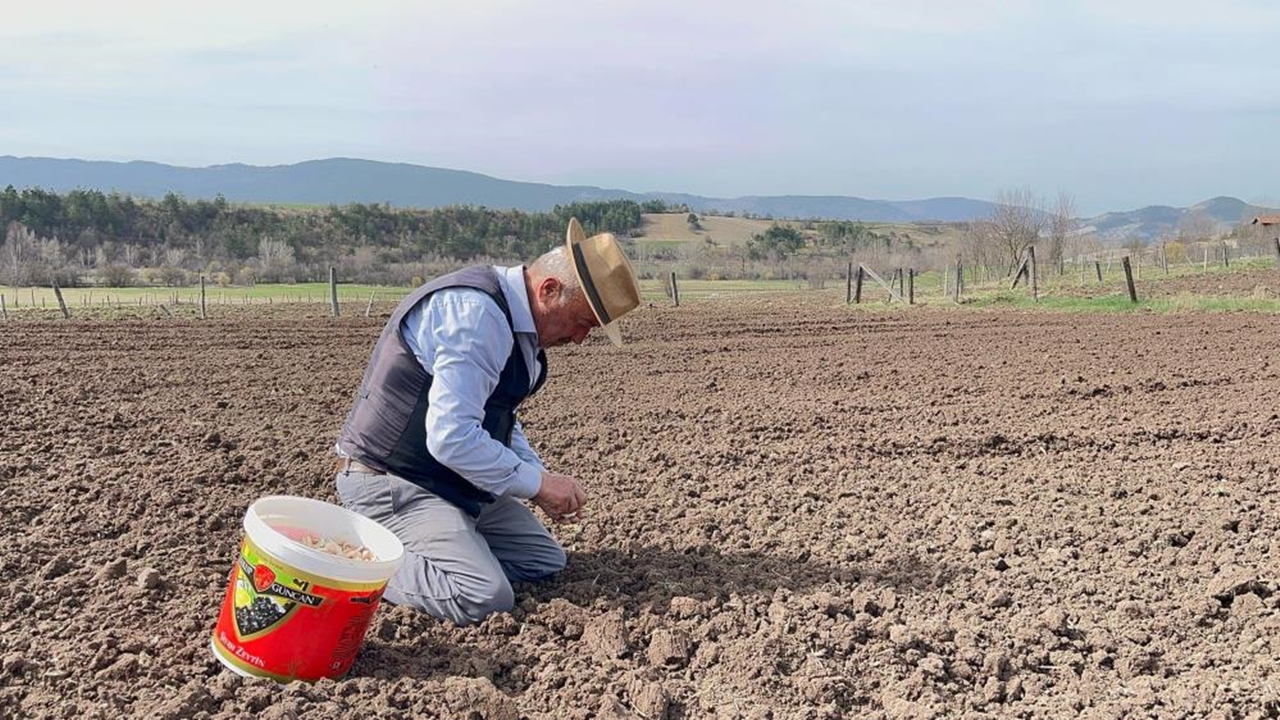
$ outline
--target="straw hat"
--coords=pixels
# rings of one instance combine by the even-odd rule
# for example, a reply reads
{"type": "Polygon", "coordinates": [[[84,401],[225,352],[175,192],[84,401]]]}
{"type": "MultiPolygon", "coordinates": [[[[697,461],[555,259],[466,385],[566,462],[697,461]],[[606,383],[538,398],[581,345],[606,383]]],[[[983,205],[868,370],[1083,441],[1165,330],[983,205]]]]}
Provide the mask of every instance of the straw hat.
{"type": "Polygon", "coordinates": [[[615,345],[622,346],[622,339],[616,320],[639,305],[640,297],[638,282],[631,266],[612,233],[601,233],[587,239],[581,225],[576,218],[571,218],[568,226],[566,247],[572,259],[576,275],[592,309],[605,333],[615,345]]]}

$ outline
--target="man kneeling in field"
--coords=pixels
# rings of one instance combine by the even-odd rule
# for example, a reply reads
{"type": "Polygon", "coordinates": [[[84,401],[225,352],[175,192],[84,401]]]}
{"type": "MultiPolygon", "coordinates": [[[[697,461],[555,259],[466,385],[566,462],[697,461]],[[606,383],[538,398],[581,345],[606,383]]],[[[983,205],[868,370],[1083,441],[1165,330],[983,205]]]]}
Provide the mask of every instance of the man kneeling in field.
{"type": "Polygon", "coordinates": [[[338,443],[337,489],[343,505],[388,527],[405,544],[405,562],[386,587],[385,598],[464,626],[514,606],[511,582],[541,580],[565,568],[566,553],[521,499],[529,499],[557,523],[581,519],[587,496],[575,478],[547,471],[525,437],[515,414],[521,402],[540,388],[547,375],[545,348],[583,341],[594,328],[601,326],[615,344],[622,344],[615,320],[639,305],[639,290],[635,275],[613,236],[606,233],[587,239],[576,219],[570,221],[566,242],[526,267],[475,266],[435,279],[415,291],[398,306],[380,336],[338,443]]]}

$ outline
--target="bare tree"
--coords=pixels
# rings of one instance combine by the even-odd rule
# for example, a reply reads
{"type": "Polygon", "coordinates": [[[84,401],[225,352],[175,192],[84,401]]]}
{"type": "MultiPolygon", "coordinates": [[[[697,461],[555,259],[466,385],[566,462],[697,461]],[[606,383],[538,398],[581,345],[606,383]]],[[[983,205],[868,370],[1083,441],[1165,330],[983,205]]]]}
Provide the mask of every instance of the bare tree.
{"type": "Polygon", "coordinates": [[[264,238],[259,244],[259,258],[264,267],[280,267],[291,265],[294,261],[294,250],[287,242],[272,238],[264,238]]]}
{"type": "Polygon", "coordinates": [[[1045,227],[1047,215],[1044,209],[1044,200],[1027,188],[1011,190],[1003,190],[996,194],[995,208],[990,219],[1001,255],[1000,260],[1005,269],[1005,275],[1013,273],[1024,252],[1037,241],[1045,227]]]}
{"type": "Polygon", "coordinates": [[[975,220],[966,224],[961,235],[961,255],[970,267],[981,268],[988,279],[993,275],[999,276],[1004,271],[1003,253],[994,223],[989,220],[975,220]]]}
{"type": "Polygon", "coordinates": [[[1147,246],[1146,241],[1139,237],[1134,236],[1129,238],[1123,243],[1122,247],[1126,250],[1137,266],[1141,266],[1141,259],[1147,246]]]}
{"type": "Polygon", "coordinates": [[[1069,235],[1064,242],[1064,254],[1068,254],[1075,258],[1077,263],[1082,263],[1086,255],[1093,256],[1095,260],[1098,254],[1103,250],[1103,245],[1096,236],[1090,233],[1069,235]]]}
{"type": "Polygon", "coordinates": [[[124,244],[123,258],[126,265],[130,267],[136,267],[140,264],[142,259],[141,254],[141,250],[138,246],[131,244],[124,244]]]}
{"type": "Polygon", "coordinates": [[[1217,223],[1213,218],[1203,211],[1197,210],[1185,214],[1179,221],[1177,233],[1177,239],[1185,245],[1202,244],[1207,247],[1217,234],[1217,223]]]}
{"type": "Polygon", "coordinates": [[[1065,249],[1066,239],[1076,227],[1076,210],[1074,196],[1065,191],[1059,191],[1056,204],[1048,220],[1049,260],[1058,275],[1064,272],[1065,249]]]}
{"type": "Polygon", "coordinates": [[[2,257],[9,276],[9,281],[15,288],[23,284],[24,271],[27,264],[35,259],[38,252],[36,235],[29,229],[17,221],[9,223],[6,233],[2,257]]]}
{"type": "Polygon", "coordinates": [[[260,279],[270,282],[278,281],[287,275],[295,268],[295,257],[294,248],[285,241],[274,238],[263,238],[259,244],[259,265],[261,272],[260,279]]]}
{"type": "Polygon", "coordinates": [[[1178,238],[1183,241],[1198,242],[1206,242],[1212,240],[1217,232],[1217,222],[1209,215],[1203,211],[1193,211],[1183,216],[1179,222],[1178,229],[1178,238]]]}

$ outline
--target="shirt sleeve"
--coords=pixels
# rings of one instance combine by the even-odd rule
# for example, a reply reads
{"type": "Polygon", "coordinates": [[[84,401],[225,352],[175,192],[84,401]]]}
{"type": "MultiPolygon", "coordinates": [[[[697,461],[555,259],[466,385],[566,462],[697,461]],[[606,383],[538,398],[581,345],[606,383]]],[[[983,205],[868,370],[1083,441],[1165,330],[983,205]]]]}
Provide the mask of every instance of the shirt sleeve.
{"type": "Polygon", "coordinates": [[[499,496],[534,497],[541,486],[541,467],[524,459],[519,452],[493,439],[483,427],[484,404],[498,384],[502,369],[515,344],[508,323],[495,303],[481,293],[467,290],[447,290],[435,293],[424,308],[407,316],[402,331],[417,356],[434,378],[428,396],[429,405],[425,420],[427,448],[435,459],[481,489],[499,496]]]}
{"type": "Polygon", "coordinates": [[[545,470],[545,466],[540,457],[532,447],[528,441],[521,424],[517,421],[514,428],[512,436],[511,448],[523,461],[538,468],[540,472],[545,470]]]}

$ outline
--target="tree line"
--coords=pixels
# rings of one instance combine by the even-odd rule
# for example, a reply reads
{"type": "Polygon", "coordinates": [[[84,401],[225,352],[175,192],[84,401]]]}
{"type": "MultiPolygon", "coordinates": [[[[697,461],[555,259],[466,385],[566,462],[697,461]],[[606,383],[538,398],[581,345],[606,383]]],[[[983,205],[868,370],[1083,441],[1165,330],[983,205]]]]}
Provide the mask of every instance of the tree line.
{"type": "Polygon", "coordinates": [[[339,266],[345,280],[402,285],[461,264],[491,260],[513,262],[530,259],[562,241],[569,217],[578,217],[588,234],[607,230],[627,237],[641,226],[641,213],[667,211],[665,202],[618,200],[562,204],[545,213],[463,206],[423,209],[394,208],[386,204],[354,204],[319,207],[260,206],[228,202],[224,197],[190,200],[170,192],[157,201],[85,188],[59,193],[37,188],[18,190],[9,185],[0,195],[0,227],[6,228],[0,251],[0,283],[23,286],[57,282],[66,287],[88,284],[115,286],[139,284],[180,285],[192,282],[202,273],[218,283],[302,282],[326,280],[329,266],[339,266]]]}

